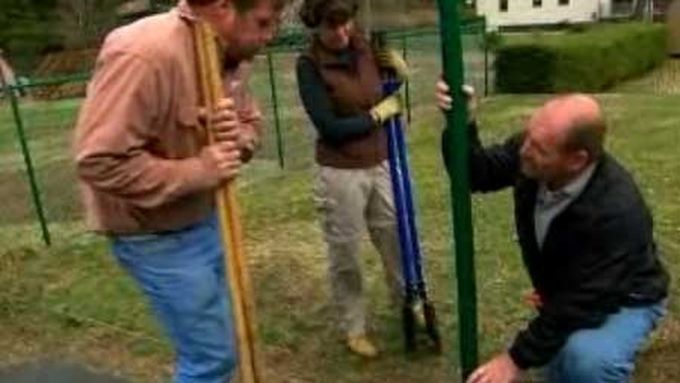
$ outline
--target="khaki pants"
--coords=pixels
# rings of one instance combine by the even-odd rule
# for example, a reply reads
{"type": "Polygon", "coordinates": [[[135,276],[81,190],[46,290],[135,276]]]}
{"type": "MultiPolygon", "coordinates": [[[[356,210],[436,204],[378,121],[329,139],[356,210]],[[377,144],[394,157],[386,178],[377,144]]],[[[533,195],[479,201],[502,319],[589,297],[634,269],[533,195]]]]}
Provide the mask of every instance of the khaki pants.
{"type": "Polygon", "coordinates": [[[353,336],[365,334],[365,304],[362,290],[362,278],[358,259],[359,247],[363,231],[367,228],[372,242],[381,257],[385,273],[385,278],[394,304],[401,304],[403,295],[403,283],[394,204],[393,200],[388,163],[385,161],[378,166],[362,169],[342,169],[320,166],[316,182],[315,195],[318,208],[322,214],[322,227],[325,240],[328,248],[329,272],[333,302],[339,311],[342,329],[349,335],[353,336]]]}

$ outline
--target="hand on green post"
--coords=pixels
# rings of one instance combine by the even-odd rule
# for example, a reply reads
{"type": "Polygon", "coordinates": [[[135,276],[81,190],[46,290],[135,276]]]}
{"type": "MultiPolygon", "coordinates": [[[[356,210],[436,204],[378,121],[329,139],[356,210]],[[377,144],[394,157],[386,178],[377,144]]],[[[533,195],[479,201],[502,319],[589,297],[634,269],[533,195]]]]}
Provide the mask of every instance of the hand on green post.
{"type": "MultiPolygon", "coordinates": [[[[450,89],[447,83],[442,78],[437,81],[435,92],[438,106],[442,111],[448,111],[452,109],[454,100],[450,93],[450,89]]],[[[466,102],[468,114],[468,122],[475,121],[478,102],[474,87],[466,84],[462,88],[462,92],[466,99],[466,102]]]]}

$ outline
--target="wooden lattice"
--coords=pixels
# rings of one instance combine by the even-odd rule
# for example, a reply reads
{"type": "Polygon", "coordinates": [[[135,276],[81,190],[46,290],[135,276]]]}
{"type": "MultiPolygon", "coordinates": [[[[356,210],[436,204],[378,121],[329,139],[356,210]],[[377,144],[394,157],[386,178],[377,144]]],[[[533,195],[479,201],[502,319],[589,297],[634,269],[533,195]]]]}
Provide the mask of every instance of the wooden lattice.
{"type": "MultiPolygon", "coordinates": [[[[37,69],[33,74],[33,78],[42,79],[47,79],[90,72],[95,62],[97,53],[97,49],[84,49],[86,50],[56,52],[48,54],[43,58],[37,69]]],[[[37,88],[31,90],[31,96],[37,99],[50,100],[85,96],[85,82],[72,83],[56,85],[46,86],[37,88]]]]}

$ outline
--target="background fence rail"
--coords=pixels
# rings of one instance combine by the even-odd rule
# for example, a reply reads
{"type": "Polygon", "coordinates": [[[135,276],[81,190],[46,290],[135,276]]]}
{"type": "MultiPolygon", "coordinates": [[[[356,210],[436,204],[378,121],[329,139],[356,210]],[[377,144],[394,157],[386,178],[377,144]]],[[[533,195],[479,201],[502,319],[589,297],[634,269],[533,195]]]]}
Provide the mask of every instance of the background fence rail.
{"type": "MultiPolygon", "coordinates": [[[[18,246],[27,246],[42,243],[47,244],[84,232],[83,216],[70,148],[71,137],[90,72],[71,75],[27,80],[20,84],[3,87],[0,102],[0,199],[6,208],[0,209],[0,251],[6,251],[18,246]]],[[[251,187],[269,178],[281,175],[281,169],[304,170],[313,168],[313,143],[315,134],[299,101],[295,73],[295,60],[301,49],[305,47],[307,39],[305,34],[298,30],[292,30],[282,34],[263,54],[256,57],[250,85],[266,116],[266,131],[262,149],[243,174],[242,192],[248,193],[251,187]]],[[[405,89],[408,121],[418,117],[418,108],[425,103],[432,102],[432,86],[439,72],[439,45],[437,28],[418,28],[391,30],[387,32],[391,46],[406,55],[412,70],[412,76],[405,89]]],[[[493,76],[484,42],[485,22],[477,20],[464,25],[464,53],[468,82],[488,93],[489,76],[493,76]]]]}

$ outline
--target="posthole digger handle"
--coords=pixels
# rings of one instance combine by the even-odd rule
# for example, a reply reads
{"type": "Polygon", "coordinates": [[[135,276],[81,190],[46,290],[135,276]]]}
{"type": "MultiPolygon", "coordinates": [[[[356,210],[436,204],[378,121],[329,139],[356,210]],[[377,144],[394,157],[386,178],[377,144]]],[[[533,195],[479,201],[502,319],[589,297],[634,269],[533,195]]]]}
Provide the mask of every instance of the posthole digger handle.
{"type": "MultiPolygon", "coordinates": [[[[224,257],[230,289],[239,355],[239,374],[243,383],[262,383],[257,355],[256,342],[256,327],[255,310],[250,281],[244,254],[243,233],[239,215],[239,207],[235,192],[235,182],[231,179],[216,191],[216,202],[224,251],[224,257]]],[[[208,115],[206,122],[207,135],[210,143],[214,143],[211,114],[220,99],[225,98],[225,92],[221,74],[216,36],[210,25],[203,21],[196,21],[193,31],[196,49],[197,65],[200,78],[200,89],[208,115]]]]}
{"type": "MultiPolygon", "coordinates": [[[[403,123],[400,117],[395,117],[384,123],[387,131],[390,172],[397,216],[398,230],[405,287],[405,304],[402,312],[405,341],[407,351],[413,351],[417,347],[416,336],[416,320],[412,305],[417,299],[421,300],[427,333],[433,344],[435,352],[441,353],[442,349],[441,337],[439,333],[435,307],[429,299],[422,264],[422,258],[415,216],[412,187],[408,162],[408,156],[403,129],[403,123]]],[[[397,79],[395,72],[383,67],[383,95],[389,95],[397,91],[401,85],[397,79]]],[[[374,31],[371,37],[374,51],[378,52],[386,48],[387,44],[385,33],[374,31]]]]}
{"type": "Polygon", "coordinates": [[[404,198],[405,193],[399,160],[398,149],[396,143],[396,119],[390,119],[384,124],[387,131],[388,145],[388,157],[390,176],[396,213],[399,244],[402,268],[402,273],[404,280],[404,304],[402,310],[402,321],[405,345],[406,351],[410,352],[415,350],[417,346],[416,339],[416,323],[415,314],[412,307],[417,298],[417,289],[415,271],[413,267],[413,249],[411,240],[408,220],[406,216],[406,204],[404,198]]]}
{"type": "Polygon", "coordinates": [[[413,192],[408,159],[408,152],[405,140],[402,119],[395,119],[394,138],[397,151],[399,158],[400,174],[402,178],[402,182],[404,194],[404,201],[411,245],[411,259],[414,276],[414,281],[416,293],[422,304],[427,333],[432,342],[436,352],[441,353],[443,348],[440,334],[438,328],[438,321],[434,304],[430,301],[427,290],[427,285],[423,268],[422,254],[420,244],[413,199],[413,192]]]}
{"type": "MultiPolygon", "coordinates": [[[[403,167],[400,161],[401,156],[397,140],[398,118],[391,118],[382,125],[387,132],[388,146],[388,158],[391,182],[396,213],[402,264],[402,271],[405,285],[407,302],[411,303],[415,298],[416,288],[415,271],[413,267],[413,246],[407,213],[407,208],[405,198],[406,193],[402,171],[403,167]]],[[[387,69],[381,68],[383,80],[382,88],[384,97],[398,91],[399,84],[394,78],[394,73],[387,69]]],[[[375,52],[386,48],[386,38],[384,32],[374,31],[371,35],[371,42],[375,52]]]]}

